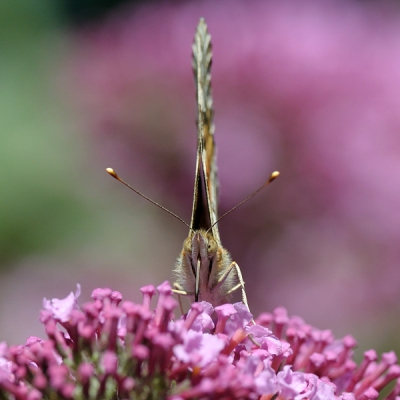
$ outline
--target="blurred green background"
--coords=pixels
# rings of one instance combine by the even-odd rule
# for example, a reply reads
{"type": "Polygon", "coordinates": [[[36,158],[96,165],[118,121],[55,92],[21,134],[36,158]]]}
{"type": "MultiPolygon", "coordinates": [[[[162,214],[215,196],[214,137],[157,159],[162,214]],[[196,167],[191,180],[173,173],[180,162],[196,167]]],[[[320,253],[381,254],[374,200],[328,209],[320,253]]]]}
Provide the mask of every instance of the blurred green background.
{"type": "MultiPolygon", "coordinates": [[[[95,287],[108,286],[124,291],[124,297],[139,300],[141,295],[132,289],[133,281],[135,288],[153,281],[157,284],[171,276],[157,272],[156,268],[138,276],[133,270],[131,259],[143,255],[152,261],[153,255],[142,251],[143,243],[149,241],[148,230],[140,234],[133,227],[154,222],[156,233],[157,219],[152,217],[154,210],[139,202],[138,212],[133,213],[132,196],[122,191],[105,171],[107,160],[100,160],[98,164],[91,162],[93,147],[80,122],[80,115],[72,106],[62,82],[63,63],[69,50],[69,33],[75,20],[81,22],[99,14],[96,7],[82,7],[82,19],[62,3],[38,0],[19,0],[0,3],[0,46],[1,50],[0,71],[0,106],[1,124],[0,145],[1,185],[0,208],[0,339],[15,344],[24,343],[29,335],[43,336],[43,331],[38,321],[42,298],[65,297],[80,282],[83,287],[82,301],[88,298],[95,287]]],[[[166,242],[159,247],[168,253],[168,246],[166,242]]],[[[171,261],[178,250],[171,249],[171,261]]]]}

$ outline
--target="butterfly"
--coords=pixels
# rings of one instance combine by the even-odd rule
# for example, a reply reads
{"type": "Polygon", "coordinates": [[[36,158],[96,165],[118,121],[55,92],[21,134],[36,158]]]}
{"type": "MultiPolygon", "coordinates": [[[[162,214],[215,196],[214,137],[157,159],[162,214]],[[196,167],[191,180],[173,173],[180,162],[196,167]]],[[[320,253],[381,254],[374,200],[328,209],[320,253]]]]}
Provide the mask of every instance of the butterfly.
{"type": "Polygon", "coordinates": [[[217,202],[218,182],[216,162],[216,149],[214,137],[214,115],[211,88],[211,71],[212,54],[211,37],[205,22],[202,17],[198,24],[192,48],[192,64],[196,86],[197,110],[197,152],[192,215],[190,225],[175,214],[135,189],[121,179],[111,167],[106,169],[109,174],[129,188],[144,198],[175,217],[189,227],[189,234],[183,243],[183,247],[174,269],[175,280],[173,292],[178,295],[181,311],[183,312],[181,296],[190,296],[194,302],[205,301],[211,303],[214,307],[229,301],[230,295],[237,290],[241,289],[242,301],[248,308],[248,303],[241,271],[237,263],[232,260],[228,251],[222,246],[217,224],[219,220],[251,198],[278,176],[280,172],[274,171],[267,181],[256,191],[218,219],[217,214],[217,202]]]}
{"type": "MultiPolygon", "coordinates": [[[[174,271],[176,278],[173,291],[180,296],[190,296],[195,301],[206,301],[216,306],[227,302],[234,291],[241,289],[243,303],[248,307],[243,278],[238,264],[232,260],[228,251],[222,246],[218,229],[217,205],[218,183],[216,160],[216,149],[214,137],[214,114],[211,87],[211,73],[212,51],[211,38],[205,20],[201,18],[197,27],[192,48],[192,64],[196,87],[197,109],[197,154],[192,214],[189,234],[183,244],[183,248],[177,261],[174,271]]],[[[270,178],[270,182],[280,174],[276,172],[270,178]]]]}

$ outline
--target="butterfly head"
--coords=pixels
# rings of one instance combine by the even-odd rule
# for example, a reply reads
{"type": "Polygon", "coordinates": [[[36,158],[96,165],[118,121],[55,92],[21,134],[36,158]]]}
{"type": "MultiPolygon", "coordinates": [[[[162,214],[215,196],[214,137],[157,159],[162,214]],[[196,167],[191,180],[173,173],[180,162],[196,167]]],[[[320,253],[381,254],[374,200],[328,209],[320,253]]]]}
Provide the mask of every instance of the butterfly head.
{"type": "Polygon", "coordinates": [[[186,268],[187,272],[191,274],[194,279],[194,293],[195,301],[199,301],[199,293],[208,293],[210,289],[209,280],[218,258],[218,245],[211,233],[203,230],[193,231],[184,242],[182,254],[183,263],[186,268]]]}

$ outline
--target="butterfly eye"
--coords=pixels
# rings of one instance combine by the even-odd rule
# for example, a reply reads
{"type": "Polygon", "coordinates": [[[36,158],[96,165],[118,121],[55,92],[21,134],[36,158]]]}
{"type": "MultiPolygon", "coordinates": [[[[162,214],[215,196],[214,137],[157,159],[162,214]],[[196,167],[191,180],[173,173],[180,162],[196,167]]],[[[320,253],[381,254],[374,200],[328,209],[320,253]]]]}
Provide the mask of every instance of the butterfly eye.
{"type": "Polygon", "coordinates": [[[209,238],[208,242],[208,246],[207,250],[208,252],[208,256],[211,257],[216,253],[217,249],[217,243],[213,238],[209,238]]]}

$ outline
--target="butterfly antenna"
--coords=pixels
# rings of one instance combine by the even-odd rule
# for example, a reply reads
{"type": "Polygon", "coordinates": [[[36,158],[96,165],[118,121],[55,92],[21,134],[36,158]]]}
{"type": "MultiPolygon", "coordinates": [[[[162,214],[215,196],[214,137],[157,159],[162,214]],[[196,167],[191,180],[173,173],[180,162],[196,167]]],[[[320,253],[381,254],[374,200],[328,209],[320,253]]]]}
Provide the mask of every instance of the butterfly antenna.
{"type": "Polygon", "coordinates": [[[132,187],[119,177],[117,173],[111,168],[105,168],[109,175],[110,175],[118,181],[120,182],[140,196],[161,209],[165,211],[180,221],[185,225],[191,229],[189,225],[181,218],[169,210],[153,200],[140,192],[132,187]]]}
{"type": "Polygon", "coordinates": [[[267,186],[273,181],[280,175],[280,171],[274,171],[270,176],[269,178],[264,184],[251,194],[245,199],[228,211],[215,221],[208,230],[209,231],[221,220],[233,211],[251,199],[267,186]]]}

